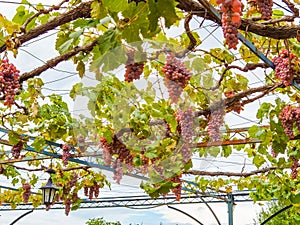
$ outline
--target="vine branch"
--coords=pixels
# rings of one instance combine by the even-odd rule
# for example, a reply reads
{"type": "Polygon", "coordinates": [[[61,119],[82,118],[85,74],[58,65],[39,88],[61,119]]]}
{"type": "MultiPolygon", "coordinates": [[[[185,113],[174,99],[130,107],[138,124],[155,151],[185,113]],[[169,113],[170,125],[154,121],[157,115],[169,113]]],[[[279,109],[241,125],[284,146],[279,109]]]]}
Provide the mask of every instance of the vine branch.
{"type": "Polygon", "coordinates": [[[217,84],[214,87],[208,88],[201,87],[202,89],[207,90],[213,91],[219,88],[220,87],[225,75],[228,70],[233,69],[237,69],[244,72],[248,72],[248,71],[257,69],[258,68],[270,68],[270,66],[268,64],[264,63],[255,63],[257,64],[252,63],[248,63],[243,67],[242,67],[234,65],[229,65],[225,64],[225,68],[221,75],[219,80],[217,84]]]}
{"type": "Polygon", "coordinates": [[[282,83],[273,83],[275,84],[270,84],[258,87],[248,89],[248,90],[235,94],[231,97],[224,99],[222,99],[214,103],[213,105],[206,109],[198,111],[195,114],[196,117],[198,117],[203,115],[207,115],[219,108],[222,107],[230,107],[234,105],[239,102],[242,98],[249,97],[247,96],[251,95],[255,93],[262,92],[266,93],[264,95],[270,92],[279,87],[284,87],[282,83]]]}
{"type": "Polygon", "coordinates": [[[29,23],[35,18],[43,14],[48,14],[52,11],[57,10],[59,10],[63,4],[69,1],[70,0],[63,0],[63,1],[58,4],[59,5],[54,5],[51,7],[47,9],[43,9],[37,10],[39,11],[27,19],[20,29],[22,31],[20,32],[26,33],[26,28],[29,23]]]}
{"type": "MultiPolygon", "coordinates": [[[[84,2],[79,5],[75,8],[54,18],[46,23],[36,27],[35,28],[30,30],[26,33],[22,35],[12,39],[9,43],[13,42],[14,44],[14,48],[17,48],[26,42],[52,30],[57,27],[79,18],[86,18],[90,17],[91,7],[92,1],[88,1],[90,2],[84,2]]],[[[0,47],[0,53],[4,52],[8,46],[5,44],[0,47]]]]}
{"type": "MultiPolygon", "coordinates": [[[[290,25],[280,26],[270,26],[266,24],[256,23],[252,21],[254,20],[248,19],[242,19],[241,22],[241,26],[238,28],[241,30],[254,33],[261,36],[266,37],[277,39],[284,39],[295,38],[297,34],[297,31],[300,30],[300,26],[298,25],[288,26],[290,25]]],[[[177,7],[182,10],[186,12],[190,12],[193,11],[194,15],[210,20],[219,24],[221,24],[221,21],[220,21],[218,17],[217,19],[211,11],[209,7],[209,10],[206,5],[202,5],[198,2],[191,0],[177,0],[178,4],[177,7]]]]}
{"type": "MultiPolygon", "coordinates": [[[[79,18],[90,18],[91,7],[92,1],[82,3],[75,8],[54,18],[46,23],[39,26],[31,30],[26,33],[11,40],[15,43],[14,47],[17,48],[24,43],[37,37],[59,26],[79,18]]],[[[245,31],[251,32],[261,36],[268,37],[276,39],[284,39],[295,38],[300,29],[300,25],[287,26],[270,26],[267,24],[256,23],[251,19],[242,19],[239,29],[245,31]]],[[[177,0],[178,4],[176,7],[188,13],[193,12],[193,14],[198,16],[215,22],[219,24],[221,23],[220,19],[215,17],[208,5],[202,5],[198,2],[191,0],[177,0]]],[[[297,8],[291,3],[287,0],[283,0],[293,12],[297,16],[299,13],[297,8]]],[[[0,53],[6,50],[6,46],[5,44],[0,47],[0,53]]]]}
{"type": "Polygon", "coordinates": [[[182,52],[178,55],[176,56],[181,57],[182,57],[190,51],[192,51],[194,50],[196,45],[197,45],[197,41],[193,35],[190,29],[190,28],[189,24],[192,18],[193,14],[189,13],[186,17],[184,23],[184,25],[185,31],[188,37],[190,42],[187,48],[182,52]]]}
{"type": "Polygon", "coordinates": [[[261,169],[255,170],[248,172],[228,172],[222,171],[214,172],[206,171],[192,170],[184,172],[184,174],[196,175],[201,176],[218,176],[237,177],[247,177],[255,175],[272,171],[279,169],[281,170],[287,168],[282,168],[274,166],[270,167],[268,167],[261,169]]]}
{"type": "MultiPolygon", "coordinates": [[[[30,172],[42,171],[46,171],[48,168],[49,170],[49,168],[45,166],[41,166],[40,168],[33,168],[35,169],[23,167],[17,166],[14,164],[7,164],[7,166],[9,166],[19,170],[24,170],[30,172]]],[[[80,170],[86,170],[91,168],[91,166],[79,166],[77,167],[65,168],[61,168],[60,171],[65,171],[63,172],[67,171],[80,170]]]]}

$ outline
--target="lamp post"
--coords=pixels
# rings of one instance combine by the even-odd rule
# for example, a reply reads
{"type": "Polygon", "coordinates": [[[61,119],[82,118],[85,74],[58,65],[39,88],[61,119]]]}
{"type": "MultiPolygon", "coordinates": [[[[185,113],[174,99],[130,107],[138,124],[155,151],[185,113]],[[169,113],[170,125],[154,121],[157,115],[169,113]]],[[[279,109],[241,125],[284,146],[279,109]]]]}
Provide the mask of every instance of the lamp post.
{"type": "Polygon", "coordinates": [[[49,173],[50,177],[46,185],[41,187],[40,189],[42,189],[42,193],[43,203],[47,206],[52,204],[54,200],[55,196],[55,194],[58,189],[55,185],[53,185],[52,181],[51,174],[53,174],[56,172],[52,169],[49,169],[45,172],[49,173]]]}

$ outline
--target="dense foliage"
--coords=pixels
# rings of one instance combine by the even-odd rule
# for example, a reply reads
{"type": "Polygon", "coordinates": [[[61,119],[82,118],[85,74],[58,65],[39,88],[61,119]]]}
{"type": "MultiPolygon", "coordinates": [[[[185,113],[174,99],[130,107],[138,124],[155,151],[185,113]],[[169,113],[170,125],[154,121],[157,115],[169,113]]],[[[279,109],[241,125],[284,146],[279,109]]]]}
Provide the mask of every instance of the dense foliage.
{"type": "Polygon", "coordinates": [[[72,160],[84,156],[89,151],[90,143],[96,143],[103,158],[96,163],[113,168],[115,181],[121,182],[124,173],[139,173],[149,179],[140,186],[153,198],[173,191],[179,201],[185,178],[193,179],[193,184],[189,188],[199,191],[212,190],[229,192],[233,190],[253,190],[251,195],[255,201],[277,198],[287,203],[298,205],[300,201],[298,168],[300,156],[299,89],[295,88],[299,83],[300,27],[292,22],[299,16],[298,0],[277,2],[283,9],[272,9],[273,1],[256,0],[248,2],[236,0],[229,1],[183,0],[156,0],[135,1],[119,0],[63,1],[52,6],[30,4],[28,0],[23,0],[11,20],[0,15],[1,62],[0,71],[1,105],[1,125],[8,133],[5,147],[1,153],[1,174],[18,189],[18,196],[10,190],[1,191],[0,202],[10,202],[13,207],[22,202],[33,202],[35,207],[41,204],[41,196],[31,194],[31,190],[38,188],[38,176],[33,172],[44,171],[50,166],[58,172],[52,175],[53,182],[59,187],[56,201],[63,201],[66,206],[66,214],[80,206],[82,191],[90,199],[98,197],[101,188],[111,185],[102,173],[72,160]],[[73,63],[82,81],[71,87],[70,96],[75,102],[83,95],[88,101],[89,116],[83,115],[74,118],[66,102],[56,93],[45,96],[42,91],[45,86],[41,74],[67,60],[73,63]],[[52,46],[57,52],[58,56],[51,58],[41,66],[28,71],[20,71],[11,63],[13,56],[17,62],[20,47],[56,29],[56,43],[52,46]],[[193,157],[228,157],[237,152],[243,155],[257,168],[245,171],[243,167],[236,171],[203,171],[194,167],[193,157]],[[204,20],[196,26],[212,22],[221,27],[224,34],[223,47],[206,44],[198,29],[191,29],[195,22],[204,20]],[[244,109],[249,106],[259,122],[234,134],[226,117],[232,113],[243,115],[244,109]],[[242,33],[257,49],[256,55],[244,45],[237,42],[242,33]],[[261,82],[251,84],[252,79],[247,72],[260,76],[261,82]],[[170,32],[174,28],[180,29],[180,34],[173,38],[170,32]],[[49,141],[61,143],[56,149],[49,148],[49,141]],[[93,86],[83,82],[92,73],[93,86]],[[274,64],[263,61],[261,55],[266,56],[274,64]],[[47,154],[53,160],[40,158],[41,154],[47,154]],[[273,96],[274,101],[267,101],[265,96],[273,96]],[[259,108],[254,107],[259,102],[259,108]]]}
{"type": "Polygon", "coordinates": [[[119,222],[107,222],[102,218],[93,218],[86,222],[86,225],[121,225],[121,223],[119,222]]]}

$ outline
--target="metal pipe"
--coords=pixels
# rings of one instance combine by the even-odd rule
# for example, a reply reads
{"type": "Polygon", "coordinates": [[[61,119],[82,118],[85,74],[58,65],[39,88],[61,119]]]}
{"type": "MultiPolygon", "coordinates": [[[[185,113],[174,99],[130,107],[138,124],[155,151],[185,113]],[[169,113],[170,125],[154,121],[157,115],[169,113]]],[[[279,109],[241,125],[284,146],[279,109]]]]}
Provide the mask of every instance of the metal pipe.
{"type": "Polygon", "coordinates": [[[275,213],[269,217],[263,222],[260,224],[262,225],[266,224],[268,222],[276,216],[288,209],[292,207],[294,205],[289,205],[285,207],[275,213]]]}
{"type": "Polygon", "coordinates": [[[10,225],[13,225],[14,224],[22,218],[29,214],[33,212],[33,208],[32,210],[23,214],[13,221],[10,225]]]}
{"type": "Polygon", "coordinates": [[[202,223],[194,217],[187,213],[179,209],[168,205],[169,206],[167,207],[180,212],[194,220],[201,225],[205,225],[202,223]]]}
{"type": "Polygon", "coordinates": [[[228,206],[228,225],[233,225],[233,197],[232,193],[229,193],[228,196],[227,204],[228,206]]]}

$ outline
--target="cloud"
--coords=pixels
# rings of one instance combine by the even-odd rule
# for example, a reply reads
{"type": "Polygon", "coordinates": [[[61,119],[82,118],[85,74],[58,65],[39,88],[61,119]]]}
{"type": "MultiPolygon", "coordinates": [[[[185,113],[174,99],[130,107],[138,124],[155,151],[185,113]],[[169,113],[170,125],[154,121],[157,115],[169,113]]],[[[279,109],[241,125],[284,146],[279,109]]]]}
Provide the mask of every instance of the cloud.
{"type": "MultiPolygon", "coordinates": [[[[233,218],[234,224],[245,225],[249,224],[253,224],[253,220],[256,216],[260,208],[260,206],[251,202],[238,202],[234,209],[233,218]]],[[[217,222],[213,215],[205,205],[201,203],[199,204],[193,204],[175,205],[173,206],[185,212],[194,217],[202,223],[206,225],[216,225],[217,222]]],[[[175,225],[173,224],[188,225],[200,225],[196,221],[181,213],[171,209],[167,208],[167,206],[155,208],[155,212],[161,216],[164,219],[162,220],[169,223],[164,223],[164,225],[170,224],[175,225]]],[[[215,213],[222,225],[228,224],[228,216],[227,205],[224,201],[224,203],[211,203],[209,204],[215,213]]]]}

